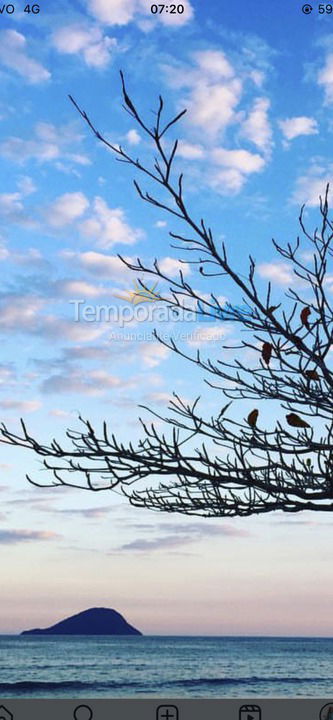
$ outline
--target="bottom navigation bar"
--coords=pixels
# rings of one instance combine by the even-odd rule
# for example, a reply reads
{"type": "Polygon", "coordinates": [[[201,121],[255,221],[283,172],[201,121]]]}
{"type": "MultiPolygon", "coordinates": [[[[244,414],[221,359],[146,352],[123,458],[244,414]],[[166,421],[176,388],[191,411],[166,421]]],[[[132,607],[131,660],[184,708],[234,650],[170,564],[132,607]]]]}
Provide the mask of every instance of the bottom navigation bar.
{"type": "Polygon", "coordinates": [[[64,700],[0,698],[0,720],[193,720],[333,720],[333,699],[302,699],[298,700],[288,699],[216,699],[212,700],[198,699],[183,700],[158,698],[140,699],[100,699],[68,699],[64,700]]]}

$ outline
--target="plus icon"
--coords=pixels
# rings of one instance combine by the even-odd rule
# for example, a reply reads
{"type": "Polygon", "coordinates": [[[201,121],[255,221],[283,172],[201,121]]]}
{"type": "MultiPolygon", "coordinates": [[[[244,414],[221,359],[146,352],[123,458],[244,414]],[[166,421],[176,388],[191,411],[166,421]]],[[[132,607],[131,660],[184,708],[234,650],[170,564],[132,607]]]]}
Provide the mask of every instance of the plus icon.
{"type": "Polygon", "coordinates": [[[170,705],[161,705],[157,708],[156,715],[156,720],[178,720],[179,715],[178,714],[178,709],[176,706],[170,705]]]}

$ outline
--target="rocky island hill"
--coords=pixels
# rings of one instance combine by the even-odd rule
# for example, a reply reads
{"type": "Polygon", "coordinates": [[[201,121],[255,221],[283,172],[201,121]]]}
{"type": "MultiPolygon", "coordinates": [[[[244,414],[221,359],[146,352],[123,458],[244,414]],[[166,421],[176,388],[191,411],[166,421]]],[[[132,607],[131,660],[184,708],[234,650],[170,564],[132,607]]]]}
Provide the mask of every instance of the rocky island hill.
{"type": "Polygon", "coordinates": [[[22,631],[21,635],[119,635],[142,635],[142,633],[128,623],[122,615],[113,609],[103,608],[91,608],[67,618],[45,629],[35,629],[22,631]]]}

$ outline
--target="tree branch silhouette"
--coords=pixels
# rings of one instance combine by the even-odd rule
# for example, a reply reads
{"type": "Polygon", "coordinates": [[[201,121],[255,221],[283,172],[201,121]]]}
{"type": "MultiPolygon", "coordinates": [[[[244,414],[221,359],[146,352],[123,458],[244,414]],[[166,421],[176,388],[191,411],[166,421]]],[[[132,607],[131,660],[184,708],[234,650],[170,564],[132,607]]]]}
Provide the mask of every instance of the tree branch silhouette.
{"type": "MultiPolygon", "coordinates": [[[[81,430],[67,430],[68,450],[54,439],[48,446],[30,436],[22,419],[22,433],[18,436],[2,424],[0,442],[28,449],[42,458],[43,467],[51,472],[51,485],[68,485],[93,491],[120,490],[132,505],[158,511],[204,516],[246,516],[278,510],[288,512],[333,510],[333,376],[330,363],[333,329],[333,309],[328,297],[330,280],[329,265],[332,258],[333,224],[329,218],[328,189],[320,202],[320,226],[312,234],[306,229],[303,205],[299,218],[301,234],[293,245],[282,246],[273,241],[277,254],[290,264],[296,284],[285,293],[285,302],[273,306],[271,282],[261,293],[256,277],[256,262],[250,254],[248,276],[243,277],[229,261],[225,244],[216,242],[212,230],[203,218],[197,220],[187,204],[183,174],[176,171],[178,140],[168,141],[168,132],[176,127],[186,110],[166,121],[164,103],[160,96],[154,127],[148,125],[129,96],[121,73],[124,108],[154,145],[156,154],[151,167],[128,154],[122,147],[111,144],[96,128],[88,116],[71,96],[72,102],[97,139],[110,149],[119,161],[128,164],[157,189],[148,192],[135,178],[134,185],[141,200],[175,217],[184,224],[184,232],[170,233],[173,247],[181,252],[180,263],[189,263],[203,279],[228,277],[242,294],[247,311],[220,303],[216,293],[202,294],[187,281],[182,270],[175,279],[161,270],[157,258],[150,266],[139,258],[133,263],[118,255],[128,268],[163,281],[168,287],[168,294],[154,293],[172,309],[196,310],[198,318],[212,318],[216,321],[230,320],[252,337],[232,346],[223,345],[224,349],[238,351],[238,357],[230,361],[205,358],[199,350],[193,354],[179,346],[172,338],[165,340],[155,331],[156,340],[176,354],[205,372],[207,384],[229,400],[216,417],[204,417],[199,410],[199,397],[191,405],[175,394],[169,405],[170,414],[166,417],[150,410],[159,423],[140,420],[143,436],[136,444],[120,442],[104,423],[100,434],[80,415],[81,430]],[[284,412],[284,420],[276,420],[272,430],[267,430],[256,407],[241,421],[231,416],[231,403],[272,400],[272,418],[277,404],[284,412]],[[302,252],[301,237],[312,247],[306,261],[302,252]],[[253,367],[241,358],[246,352],[253,360],[253,367]],[[147,479],[154,484],[149,487],[138,487],[147,479]],[[162,420],[165,430],[158,429],[162,420]]],[[[40,486],[46,485],[28,477],[30,483],[40,486]]],[[[143,290],[149,290],[144,281],[139,280],[143,290]]]]}

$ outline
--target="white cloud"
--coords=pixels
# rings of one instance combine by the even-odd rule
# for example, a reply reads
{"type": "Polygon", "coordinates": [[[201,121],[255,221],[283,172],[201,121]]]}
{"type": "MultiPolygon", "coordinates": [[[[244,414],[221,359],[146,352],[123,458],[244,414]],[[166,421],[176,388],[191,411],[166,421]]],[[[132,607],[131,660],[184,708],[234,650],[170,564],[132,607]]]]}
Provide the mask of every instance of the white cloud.
{"type": "Polygon", "coordinates": [[[5,245],[3,241],[1,241],[0,244],[0,261],[3,261],[8,259],[10,255],[10,253],[8,249],[5,245]]]}
{"type": "Polygon", "coordinates": [[[51,123],[41,121],[35,124],[35,134],[38,140],[49,143],[57,143],[57,128],[51,123]]]}
{"type": "Polygon", "coordinates": [[[55,409],[49,411],[49,415],[53,417],[58,417],[63,418],[70,417],[71,415],[71,413],[67,411],[60,409],[55,408],[55,409]]]}
{"type": "Polygon", "coordinates": [[[54,315],[49,315],[45,317],[40,317],[34,329],[34,333],[41,337],[52,340],[59,338],[74,342],[92,342],[108,331],[108,327],[106,323],[101,322],[97,324],[96,323],[76,322],[73,320],[67,320],[54,315]]]}
{"type": "Polygon", "coordinates": [[[4,193],[0,195],[0,214],[6,216],[14,214],[19,213],[23,210],[23,205],[21,201],[21,194],[17,192],[13,193],[4,193]]]}
{"type": "Polygon", "coordinates": [[[63,27],[57,30],[54,34],[52,40],[54,47],[61,53],[67,54],[80,55],[88,66],[98,68],[106,67],[111,60],[111,51],[117,44],[116,40],[110,37],[104,35],[98,27],[84,28],[74,25],[63,27]]]}
{"type": "MultiPolygon", "coordinates": [[[[17,185],[20,191],[0,194],[0,216],[4,218],[7,223],[16,223],[31,228],[35,228],[37,224],[35,218],[30,217],[25,210],[23,199],[37,190],[30,177],[24,176],[18,180],[17,185]]],[[[4,259],[3,248],[2,251],[1,259],[4,259]]]]}
{"type": "Polygon", "coordinates": [[[141,142],[141,138],[139,134],[136,129],[132,129],[127,132],[127,133],[125,137],[129,144],[134,146],[139,144],[141,142]]]}
{"type": "Polygon", "coordinates": [[[177,156],[187,159],[201,159],[204,155],[204,151],[203,147],[197,144],[189,143],[182,139],[179,143],[177,150],[177,156]]]}
{"type": "Polygon", "coordinates": [[[277,284],[290,286],[294,284],[296,279],[291,266],[287,263],[274,262],[270,263],[262,263],[257,266],[257,271],[260,277],[264,278],[277,284]]]}
{"type": "Polygon", "coordinates": [[[4,301],[0,309],[0,328],[5,328],[9,330],[25,328],[27,331],[35,325],[37,315],[43,305],[43,301],[39,298],[35,298],[28,296],[13,297],[9,297],[8,300],[4,301]]]}
{"type": "Polygon", "coordinates": [[[236,193],[240,191],[243,186],[247,176],[252,173],[261,171],[265,165],[265,160],[261,155],[252,153],[244,149],[230,150],[222,148],[215,148],[211,153],[211,159],[215,162],[215,167],[209,170],[208,177],[209,184],[218,192],[223,194],[236,193]],[[221,165],[222,169],[216,166],[221,165]]]}
{"type": "Polygon", "coordinates": [[[239,193],[243,186],[245,181],[245,175],[237,169],[231,168],[227,168],[222,170],[214,169],[209,171],[208,183],[215,191],[223,195],[235,194],[239,193]]]}
{"type": "Polygon", "coordinates": [[[4,399],[4,400],[0,401],[0,407],[7,410],[13,410],[21,412],[34,412],[41,407],[41,403],[38,401],[20,401],[9,399],[8,400],[4,399]]]}
{"type": "MultiPolygon", "coordinates": [[[[76,253],[70,250],[64,250],[60,252],[60,256],[67,260],[72,264],[73,260],[78,266],[99,277],[101,276],[118,280],[123,278],[126,279],[134,276],[131,272],[117,256],[108,255],[92,251],[81,253],[76,253]]],[[[130,262],[131,258],[124,258],[130,262]]]]}
{"type": "Polygon", "coordinates": [[[110,290],[103,287],[93,285],[89,283],[82,280],[71,280],[58,284],[58,289],[60,293],[66,296],[71,296],[77,298],[88,298],[99,297],[106,294],[110,294],[110,290]]]}
{"type": "Polygon", "coordinates": [[[97,324],[95,323],[75,322],[73,310],[73,319],[68,320],[57,315],[46,314],[42,312],[46,304],[46,300],[42,298],[38,298],[25,294],[27,295],[15,296],[10,295],[2,299],[0,310],[0,331],[5,332],[22,333],[37,336],[42,339],[54,341],[55,337],[76,342],[91,342],[98,338],[108,330],[107,324],[101,322],[97,324]]]}
{"type": "Polygon", "coordinates": [[[188,112],[184,119],[187,124],[188,136],[179,143],[178,153],[180,157],[198,161],[197,179],[198,185],[209,186],[221,194],[229,195],[238,193],[242,188],[249,175],[263,170],[270,159],[273,144],[271,124],[269,118],[270,100],[266,97],[253,97],[253,83],[260,86],[265,78],[263,72],[254,70],[246,54],[239,53],[232,62],[222,50],[201,50],[192,54],[192,64],[177,62],[161,65],[170,87],[184,92],[178,103],[178,109],[187,108],[188,112]],[[239,138],[244,138],[262,152],[250,152],[246,149],[238,148],[239,138]],[[204,166],[199,164],[202,159],[206,160],[204,166]],[[222,140],[225,147],[220,147],[222,140]]]}
{"type": "Polygon", "coordinates": [[[46,210],[46,216],[49,223],[52,227],[60,228],[70,224],[82,216],[89,205],[89,203],[85,195],[81,192],[75,192],[71,193],[66,193],[58,197],[46,210]]]}
{"type": "Polygon", "coordinates": [[[241,81],[237,78],[223,83],[209,83],[204,81],[200,82],[193,90],[190,97],[187,102],[190,123],[200,128],[210,134],[215,135],[224,129],[235,120],[235,114],[236,108],[240,100],[242,86],[241,81]]]}
{"type": "Polygon", "coordinates": [[[157,343],[140,343],[138,349],[139,354],[141,357],[145,366],[151,368],[155,367],[159,365],[161,361],[165,360],[168,356],[170,352],[164,345],[157,343]]]}
{"type": "Polygon", "coordinates": [[[109,208],[106,202],[102,198],[98,196],[94,198],[92,215],[87,219],[80,223],[80,230],[84,236],[95,239],[97,246],[102,249],[107,249],[118,243],[123,244],[134,244],[144,236],[143,231],[133,228],[127,223],[124,210],[121,208],[109,208]]]}
{"type": "Polygon", "coordinates": [[[188,90],[180,105],[188,109],[187,120],[189,124],[202,130],[209,137],[213,137],[237,120],[236,110],[242,95],[242,81],[236,74],[225,54],[221,51],[202,50],[193,54],[194,65],[190,66],[181,64],[175,65],[161,65],[162,69],[166,74],[169,86],[178,89],[184,88],[188,90]]]}
{"type": "Polygon", "coordinates": [[[197,51],[194,55],[201,70],[204,73],[213,80],[219,80],[223,78],[229,79],[234,76],[234,70],[230,63],[223,52],[219,50],[208,50],[204,51],[197,51]]]}
{"type": "Polygon", "coordinates": [[[18,543],[23,543],[31,541],[57,540],[62,536],[52,531],[40,531],[20,529],[0,529],[0,544],[6,544],[10,545],[18,543]]]}
{"type": "Polygon", "coordinates": [[[13,70],[26,80],[31,84],[37,84],[47,81],[51,76],[50,72],[39,63],[27,54],[27,42],[25,36],[15,30],[10,29],[0,31],[0,63],[8,68],[13,70]]]}
{"type": "Polygon", "coordinates": [[[212,151],[212,158],[217,164],[238,170],[243,173],[247,174],[260,171],[264,167],[265,163],[264,159],[261,155],[252,153],[243,149],[230,150],[222,148],[217,148],[212,151]]]}
{"type": "Polygon", "coordinates": [[[94,370],[90,372],[78,370],[72,370],[62,374],[50,376],[42,384],[41,388],[42,392],[47,394],[56,393],[75,394],[93,396],[103,396],[110,390],[125,385],[119,378],[105,371],[99,370],[94,370]]]}
{"type": "Polygon", "coordinates": [[[26,140],[13,136],[8,138],[1,143],[0,148],[1,154],[10,159],[21,164],[33,158],[38,160],[39,163],[48,162],[57,159],[60,155],[60,149],[56,143],[51,143],[41,142],[37,140],[26,140]]]}
{"type": "Polygon", "coordinates": [[[24,252],[20,253],[16,252],[10,252],[7,248],[3,247],[0,250],[0,261],[6,260],[14,264],[25,266],[29,266],[36,267],[39,269],[42,267],[46,268],[49,265],[48,261],[44,258],[39,250],[35,248],[29,248],[24,252]]]}
{"type": "Polygon", "coordinates": [[[40,122],[35,125],[34,132],[34,136],[27,139],[15,136],[11,136],[4,140],[0,145],[0,154],[21,165],[32,159],[40,163],[64,160],[78,164],[89,164],[90,160],[84,155],[73,151],[74,146],[82,141],[83,135],[74,130],[72,125],[56,126],[50,123],[40,122]]]}
{"type": "Polygon", "coordinates": [[[158,21],[170,27],[178,27],[183,25],[193,18],[193,8],[189,0],[184,3],[184,13],[178,14],[162,13],[154,16],[155,23],[148,22],[144,25],[144,18],[148,15],[151,19],[150,5],[147,6],[146,0],[87,0],[87,6],[90,13],[100,22],[108,26],[118,25],[122,26],[134,21],[145,31],[153,29],[158,21]]]}
{"type": "Polygon", "coordinates": [[[144,402],[151,402],[164,405],[169,403],[173,399],[170,395],[170,393],[162,392],[151,392],[146,395],[144,400],[146,401],[144,402]]]}
{"type": "Polygon", "coordinates": [[[318,84],[323,87],[325,94],[325,100],[327,104],[333,103],[333,53],[328,53],[326,58],[324,67],[320,71],[318,74],[318,84]]]}
{"type": "Polygon", "coordinates": [[[54,143],[58,143],[61,145],[71,145],[82,140],[84,136],[76,131],[71,124],[57,126],[48,122],[39,121],[35,126],[35,134],[39,141],[54,143]]]}
{"type": "Polygon", "coordinates": [[[298,178],[292,198],[292,201],[299,206],[305,204],[310,207],[318,207],[320,196],[324,197],[327,183],[329,183],[332,187],[333,179],[333,165],[326,165],[324,161],[323,164],[313,164],[306,173],[298,178]]]}
{"type": "Polygon", "coordinates": [[[17,184],[19,191],[23,194],[21,195],[27,196],[36,192],[37,188],[34,182],[30,176],[21,176],[18,180],[17,184]]]}
{"type": "Polygon", "coordinates": [[[314,118],[305,116],[294,116],[296,117],[287,118],[284,120],[280,120],[278,123],[286,140],[291,140],[299,136],[304,135],[309,135],[318,134],[319,131],[317,122],[314,118]]]}
{"type": "Polygon", "coordinates": [[[251,70],[249,74],[249,76],[255,85],[259,88],[262,86],[265,79],[265,75],[262,71],[258,70],[251,70]]]}
{"type": "Polygon", "coordinates": [[[253,106],[247,117],[242,124],[241,135],[249,140],[261,150],[265,152],[269,152],[272,144],[272,130],[269,122],[268,113],[270,106],[270,101],[266,98],[257,98],[254,102],[253,106]]]}
{"type": "Polygon", "coordinates": [[[216,325],[206,326],[207,327],[201,326],[199,327],[192,333],[187,342],[189,346],[194,346],[196,347],[212,343],[211,344],[219,342],[223,337],[230,333],[230,328],[223,327],[218,323],[214,324],[216,325]]]}
{"type": "Polygon", "coordinates": [[[133,18],[138,5],[137,0],[88,0],[88,8],[90,12],[97,20],[106,25],[127,25],[133,18]]]}
{"type": "Polygon", "coordinates": [[[214,135],[225,129],[230,123],[235,121],[235,113],[242,94],[242,82],[236,75],[231,65],[222,51],[214,51],[208,50],[195,53],[194,57],[198,67],[184,79],[184,83],[191,85],[191,93],[188,99],[189,122],[197,126],[214,135]]]}
{"type": "MultiPolygon", "coordinates": [[[[329,291],[332,292],[333,288],[333,275],[332,273],[328,273],[325,278],[324,282],[325,286],[327,286],[329,291]]],[[[306,258],[309,260],[313,260],[313,256],[308,257],[310,258],[306,258]]],[[[333,348],[331,348],[331,351],[333,351],[333,348]]]]}
{"type": "Polygon", "coordinates": [[[179,276],[179,271],[183,271],[182,272],[184,276],[190,274],[190,267],[188,263],[184,262],[183,263],[176,259],[169,257],[165,257],[158,261],[158,265],[161,272],[170,277],[175,277],[179,276]]]}
{"type": "Polygon", "coordinates": [[[9,385],[14,385],[15,383],[15,374],[12,366],[11,365],[1,364],[0,367],[0,387],[4,386],[4,387],[8,388],[9,385]]]}
{"type": "MultiPolygon", "coordinates": [[[[85,155],[81,153],[68,153],[67,155],[68,159],[77,164],[82,166],[86,166],[90,164],[90,159],[85,155]]],[[[56,165],[57,169],[62,169],[65,171],[67,170],[66,166],[65,166],[59,162],[56,165]]]]}

